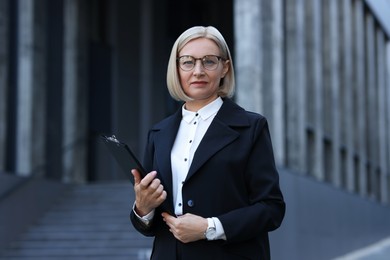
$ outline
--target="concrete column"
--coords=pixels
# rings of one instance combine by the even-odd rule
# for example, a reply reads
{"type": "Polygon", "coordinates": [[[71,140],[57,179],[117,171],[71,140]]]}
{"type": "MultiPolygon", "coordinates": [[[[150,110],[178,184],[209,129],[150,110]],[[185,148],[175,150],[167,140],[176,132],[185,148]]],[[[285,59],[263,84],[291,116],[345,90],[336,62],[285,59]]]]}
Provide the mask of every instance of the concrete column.
{"type": "MultiPolygon", "coordinates": [[[[386,69],[385,74],[386,72],[385,83],[385,91],[386,101],[385,103],[386,125],[385,129],[390,129],[390,101],[389,103],[390,97],[390,42],[387,42],[385,46],[385,55],[386,59],[385,64],[386,69]]],[[[387,194],[387,201],[390,202],[390,135],[389,131],[386,131],[387,135],[386,136],[386,148],[387,152],[386,157],[386,166],[387,170],[386,174],[386,178],[387,194]]]]}
{"type": "Polygon", "coordinates": [[[346,189],[351,192],[355,192],[355,183],[356,179],[354,174],[353,163],[354,150],[353,145],[353,137],[355,134],[355,129],[353,126],[353,88],[352,84],[353,80],[352,69],[352,52],[351,48],[352,44],[352,6],[350,0],[339,1],[339,7],[341,11],[340,17],[341,37],[342,44],[341,45],[342,65],[341,86],[343,93],[341,103],[342,116],[341,125],[341,139],[345,146],[345,153],[343,158],[344,162],[343,173],[346,179],[346,189]]]}
{"type": "Polygon", "coordinates": [[[63,182],[81,183],[86,181],[87,169],[86,163],[87,159],[87,99],[86,58],[85,23],[82,16],[83,8],[83,2],[75,0],[69,0],[64,2],[64,69],[63,118],[64,122],[63,137],[63,148],[64,152],[63,163],[63,182]]]}
{"type": "Polygon", "coordinates": [[[377,193],[379,189],[377,180],[376,179],[376,171],[378,164],[377,141],[378,135],[376,134],[378,129],[378,118],[376,109],[377,105],[377,92],[376,75],[375,52],[375,28],[373,14],[368,13],[365,15],[366,41],[366,77],[365,92],[363,92],[367,100],[367,107],[365,116],[366,118],[366,141],[368,165],[367,170],[369,180],[369,196],[373,198],[377,197],[377,193]]]}
{"type": "Polygon", "coordinates": [[[329,14],[328,19],[329,25],[329,44],[330,48],[329,52],[330,60],[330,66],[331,100],[331,113],[332,131],[331,135],[332,149],[332,176],[331,176],[333,184],[338,187],[342,186],[341,167],[341,148],[340,135],[341,131],[340,104],[340,80],[339,70],[340,66],[339,43],[339,25],[337,17],[338,17],[338,8],[337,4],[338,0],[328,0],[329,10],[329,14]]]}
{"type": "Polygon", "coordinates": [[[354,137],[354,145],[357,156],[355,163],[355,171],[358,175],[359,193],[364,197],[367,193],[367,177],[366,164],[367,160],[365,140],[366,136],[366,129],[365,108],[366,104],[365,95],[365,45],[364,46],[365,39],[364,30],[361,28],[365,28],[364,19],[364,6],[362,0],[355,0],[353,8],[353,17],[354,21],[353,26],[354,42],[353,40],[354,60],[353,62],[354,66],[354,75],[352,83],[354,87],[354,127],[356,130],[356,134],[354,137]]]}
{"type": "Polygon", "coordinates": [[[237,90],[236,94],[238,103],[250,111],[254,111],[262,114],[268,118],[273,142],[276,163],[285,165],[285,149],[284,138],[285,134],[284,119],[283,65],[283,4],[281,0],[269,1],[245,0],[246,1],[236,0],[234,5],[235,17],[235,63],[237,90]]]}
{"type": "Polygon", "coordinates": [[[18,106],[17,110],[16,165],[16,173],[22,175],[43,174],[45,143],[45,90],[46,86],[45,81],[45,64],[44,27],[42,1],[38,0],[19,0],[18,9],[19,16],[18,25],[18,43],[17,92],[17,102],[18,106]]]}
{"type": "MultiPolygon", "coordinates": [[[[390,101],[389,103],[390,97],[390,42],[388,41],[387,40],[386,47],[386,52],[385,50],[386,56],[386,76],[385,82],[386,89],[385,87],[386,95],[386,110],[385,114],[387,115],[386,118],[386,129],[390,129],[390,101]]],[[[386,158],[387,166],[387,173],[386,184],[388,192],[387,193],[387,201],[390,202],[390,134],[387,130],[387,154],[386,158]]]]}
{"type": "Polygon", "coordinates": [[[32,129],[33,93],[33,42],[34,24],[33,9],[34,1],[26,1],[20,0],[18,11],[19,15],[18,38],[18,66],[17,71],[18,75],[17,94],[18,92],[17,101],[18,106],[17,111],[17,142],[16,169],[17,173],[23,175],[30,175],[33,167],[32,164],[32,157],[31,153],[33,145],[32,143],[33,133],[32,129]]]}
{"type": "MultiPolygon", "coordinates": [[[[386,122],[386,103],[390,102],[386,99],[386,43],[385,36],[382,30],[376,29],[376,49],[377,73],[376,75],[378,87],[377,97],[378,103],[378,108],[377,112],[378,118],[378,149],[379,154],[378,156],[380,173],[379,180],[380,197],[379,198],[382,203],[386,203],[390,201],[388,201],[388,173],[389,169],[387,166],[387,162],[390,158],[386,145],[390,142],[389,137],[389,133],[386,122]]],[[[390,86],[387,84],[388,89],[390,86]]]]}
{"type": "Polygon", "coordinates": [[[260,91],[263,107],[262,112],[268,119],[272,136],[275,158],[277,163],[285,166],[285,144],[284,101],[283,61],[284,51],[283,18],[283,2],[279,0],[270,1],[264,0],[261,3],[261,25],[260,30],[262,35],[266,35],[268,37],[262,37],[262,55],[262,79],[260,91]]]}
{"type": "Polygon", "coordinates": [[[234,17],[235,51],[236,55],[235,60],[235,66],[237,90],[236,94],[237,102],[248,110],[256,112],[263,112],[263,100],[261,96],[262,90],[262,80],[263,76],[262,71],[262,46],[261,19],[260,15],[261,9],[261,1],[255,0],[234,0],[234,17]]]}
{"type": "Polygon", "coordinates": [[[140,140],[147,140],[147,136],[149,129],[152,124],[152,107],[153,103],[152,101],[153,93],[152,89],[153,71],[153,40],[153,14],[152,10],[153,4],[151,0],[144,0],[141,4],[141,13],[140,47],[141,45],[140,52],[141,55],[140,60],[140,95],[139,100],[141,100],[139,109],[140,113],[139,117],[140,121],[139,132],[140,140]]]}
{"type": "Polygon", "coordinates": [[[9,38],[8,27],[9,26],[8,22],[9,18],[8,17],[9,13],[8,8],[8,0],[0,0],[0,172],[5,171],[6,157],[6,138],[7,116],[7,106],[8,80],[8,42],[9,38]]]}
{"type": "Polygon", "coordinates": [[[324,144],[323,121],[323,100],[322,57],[321,53],[322,47],[322,29],[321,25],[322,15],[321,0],[305,0],[305,7],[306,44],[307,62],[307,71],[306,75],[307,85],[306,110],[308,113],[308,121],[312,129],[312,137],[308,140],[309,144],[308,157],[308,169],[309,173],[319,180],[324,180],[324,144]]]}
{"type": "Polygon", "coordinates": [[[307,173],[306,160],[307,162],[306,151],[306,115],[305,102],[306,98],[305,69],[305,59],[304,41],[305,37],[304,32],[304,4],[303,0],[291,0],[285,1],[286,11],[286,21],[285,25],[286,41],[286,100],[287,107],[286,111],[286,127],[287,145],[286,149],[287,153],[287,165],[293,169],[303,173],[307,173]]]}
{"type": "Polygon", "coordinates": [[[328,139],[325,149],[325,169],[326,179],[331,182],[336,186],[341,186],[340,162],[340,130],[340,104],[339,98],[340,94],[339,73],[339,39],[338,35],[339,31],[338,20],[338,13],[337,2],[333,0],[324,1],[322,6],[324,15],[323,20],[323,71],[324,93],[324,110],[323,108],[325,134],[328,139]]]}

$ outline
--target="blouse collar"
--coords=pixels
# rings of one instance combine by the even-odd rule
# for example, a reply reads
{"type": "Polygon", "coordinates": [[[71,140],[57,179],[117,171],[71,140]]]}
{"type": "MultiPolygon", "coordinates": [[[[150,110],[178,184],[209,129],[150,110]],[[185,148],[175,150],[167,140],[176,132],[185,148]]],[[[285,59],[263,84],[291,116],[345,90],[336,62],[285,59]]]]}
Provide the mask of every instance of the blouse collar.
{"type": "Polygon", "coordinates": [[[214,115],[218,112],[221,107],[223,103],[223,101],[221,97],[219,97],[213,101],[200,109],[196,112],[190,111],[185,109],[185,103],[182,107],[182,118],[185,122],[190,123],[195,117],[199,116],[202,120],[206,120],[213,115],[214,115]]]}

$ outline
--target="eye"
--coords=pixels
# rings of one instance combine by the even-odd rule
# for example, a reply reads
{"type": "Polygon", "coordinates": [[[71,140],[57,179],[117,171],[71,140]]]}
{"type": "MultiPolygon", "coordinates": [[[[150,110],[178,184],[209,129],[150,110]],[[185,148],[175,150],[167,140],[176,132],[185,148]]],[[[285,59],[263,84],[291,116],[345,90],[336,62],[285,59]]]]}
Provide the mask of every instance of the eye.
{"type": "Polygon", "coordinates": [[[194,63],[194,58],[193,58],[189,56],[184,56],[180,58],[180,64],[187,66],[195,64],[194,63]]]}
{"type": "Polygon", "coordinates": [[[205,65],[213,65],[217,63],[214,59],[208,58],[207,58],[203,59],[204,66],[205,65]]]}
{"type": "Polygon", "coordinates": [[[194,63],[194,61],[189,59],[190,60],[183,60],[181,63],[184,65],[193,65],[194,63]]]}

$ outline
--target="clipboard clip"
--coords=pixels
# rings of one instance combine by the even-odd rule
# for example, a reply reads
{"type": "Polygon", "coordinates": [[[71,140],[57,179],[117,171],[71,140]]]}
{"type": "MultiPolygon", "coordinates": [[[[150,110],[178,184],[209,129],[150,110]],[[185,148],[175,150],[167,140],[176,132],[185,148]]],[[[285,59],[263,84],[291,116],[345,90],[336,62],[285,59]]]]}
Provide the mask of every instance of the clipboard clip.
{"type": "Polygon", "coordinates": [[[105,141],[107,142],[111,142],[115,143],[119,146],[121,143],[116,137],[115,135],[110,136],[106,136],[104,135],[102,136],[105,141]]]}

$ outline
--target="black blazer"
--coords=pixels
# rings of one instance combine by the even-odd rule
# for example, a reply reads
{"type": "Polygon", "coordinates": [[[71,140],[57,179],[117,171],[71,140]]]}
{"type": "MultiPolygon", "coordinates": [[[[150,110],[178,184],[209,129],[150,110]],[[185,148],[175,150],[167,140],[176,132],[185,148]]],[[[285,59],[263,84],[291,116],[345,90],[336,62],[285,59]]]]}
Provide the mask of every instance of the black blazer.
{"type": "MultiPolygon", "coordinates": [[[[184,244],[175,239],[161,217],[161,206],[156,211],[155,217],[150,227],[146,228],[131,211],[131,220],[134,226],[138,231],[147,236],[155,236],[151,259],[165,260],[182,259],[186,260],[227,259],[270,259],[268,232],[280,227],[285,211],[285,204],[279,186],[279,177],[275,165],[272,146],[267,122],[265,118],[258,114],[246,111],[229,99],[225,99],[223,104],[204,136],[196,151],[185,182],[182,189],[183,199],[183,214],[190,213],[206,217],[218,217],[224,228],[227,240],[209,241],[205,240],[184,244]]],[[[182,117],[180,108],[176,113],[155,125],[149,132],[144,161],[144,165],[147,170],[156,170],[168,194],[164,207],[173,213],[172,178],[170,154],[182,117]]]]}

